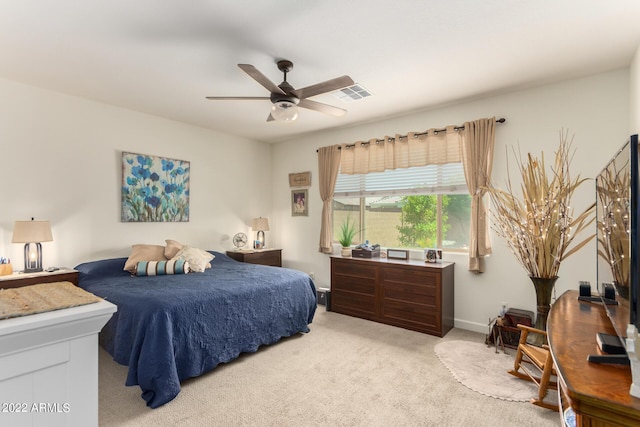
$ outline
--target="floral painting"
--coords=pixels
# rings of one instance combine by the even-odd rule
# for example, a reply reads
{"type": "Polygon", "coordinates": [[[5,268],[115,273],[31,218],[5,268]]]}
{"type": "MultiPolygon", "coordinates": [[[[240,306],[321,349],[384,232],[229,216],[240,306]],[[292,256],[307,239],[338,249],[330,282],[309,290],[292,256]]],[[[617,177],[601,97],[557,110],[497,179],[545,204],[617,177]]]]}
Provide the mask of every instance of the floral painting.
{"type": "Polygon", "coordinates": [[[189,204],[190,162],[147,155],[122,152],[122,186],[121,221],[126,222],[189,222],[189,204]]]}

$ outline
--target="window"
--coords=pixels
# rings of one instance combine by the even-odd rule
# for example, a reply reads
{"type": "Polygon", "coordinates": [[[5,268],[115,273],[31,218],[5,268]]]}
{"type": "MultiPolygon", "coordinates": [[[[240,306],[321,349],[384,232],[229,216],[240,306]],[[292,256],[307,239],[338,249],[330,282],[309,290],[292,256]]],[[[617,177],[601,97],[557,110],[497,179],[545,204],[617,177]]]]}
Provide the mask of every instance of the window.
{"type": "Polygon", "coordinates": [[[451,250],[462,250],[468,247],[471,198],[468,193],[462,163],[442,164],[391,170],[374,173],[349,175],[339,174],[334,194],[333,207],[334,240],[340,225],[349,217],[355,221],[360,232],[356,237],[356,244],[369,240],[373,244],[377,243],[384,247],[403,248],[416,248],[435,247],[451,250]]]}

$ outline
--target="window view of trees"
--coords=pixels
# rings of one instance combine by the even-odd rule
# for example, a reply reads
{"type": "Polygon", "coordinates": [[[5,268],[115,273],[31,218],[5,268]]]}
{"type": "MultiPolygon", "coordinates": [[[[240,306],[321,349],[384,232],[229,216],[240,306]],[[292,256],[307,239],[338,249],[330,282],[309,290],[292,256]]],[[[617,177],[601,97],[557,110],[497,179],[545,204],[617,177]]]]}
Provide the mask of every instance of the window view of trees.
{"type": "MultiPolygon", "coordinates": [[[[401,225],[397,227],[399,234],[399,240],[403,247],[415,248],[420,247],[437,247],[438,243],[438,223],[444,224],[441,228],[441,232],[445,232],[448,227],[446,223],[446,211],[443,211],[439,222],[438,219],[438,201],[439,197],[436,195],[419,195],[417,196],[406,196],[402,198],[402,206],[401,225]]],[[[448,199],[444,199],[443,204],[448,203],[448,199]]]]}
{"type": "Polygon", "coordinates": [[[401,248],[417,248],[436,247],[451,250],[462,250],[468,248],[468,241],[471,197],[467,194],[432,194],[422,195],[338,198],[334,198],[334,233],[348,216],[356,221],[358,229],[362,232],[356,237],[355,245],[368,239],[371,244],[377,243],[384,247],[401,248]]]}
{"type": "Polygon", "coordinates": [[[338,242],[336,232],[348,217],[356,221],[357,229],[361,231],[356,237],[355,245],[367,240],[372,244],[379,244],[383,247],[392,248],[437,248],[449,250],[463,250],[468,248],[471,197],[469,197],[462,163],[447,163],[388,170],[359,174],[339,174],[336,183],[333,210],[334,241],[338,242]]]}

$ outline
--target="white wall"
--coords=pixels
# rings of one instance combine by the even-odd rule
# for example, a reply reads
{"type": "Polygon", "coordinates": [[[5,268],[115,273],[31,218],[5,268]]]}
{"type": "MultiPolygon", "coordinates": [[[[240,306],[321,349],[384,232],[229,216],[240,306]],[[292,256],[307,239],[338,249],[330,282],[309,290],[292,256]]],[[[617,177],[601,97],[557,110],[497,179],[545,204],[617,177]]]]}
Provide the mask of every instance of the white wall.
{"type": "MultiPolygon", "coordinates": [[[[631,86],[636,93],[640,76],[637,56],[632,68],[460,104],[320,133],[273,146],[0,79],[0,179],[4,188],[0,211],[0,256],[10,256],[18,268],[22,268],[22,245],[10,243],[13,221],[33,217],[52,221],[54,242],[43,244],[45,265],[73,266],[90,259],[128,255],[131,243],[161,243],[168,237],[205,248],[220,250],[231,248],[229,237],[240,231],[248,233],[252,217],[269,216],[271,230],[267,234],[268,246],[282,247],[285,266],[316,274],[318,286],[330,286],[329,257],[318,252],[321,204],[318,192],[317,147],[460,123],[482,117],[505,117],[508,122],[497,127],[494,179],[499,183],[505,180],[505,148],[520,144],[522,152],[544,153],[550,159],[557,145],[559,130],[565,128],[575,135],[573,173],[592,178],[626,139],[633,124],[629,111],[637,118],[638,94],[629,95],[631,86]],[[189,223],[120,223],[120,154],[122,150],[191,160],[191,218],[189,223]],[[312,171],[308,217],[291,217],[289,172],[312,171]]],[[[494,254],[487,261],[487,272],[478,276],[467,272],[465,255],[447,253],[444,258],[456,262],[455,326],[485,332],[488,319],[496,314],[503,300],[513,307],[535,310],[534,287],[501,241],[493,237],[494,254]]],[[[589,245],[562,265],[556,293],[577,288],[577,280],[589,280],[595,285],[595,245],[589,245]]],[[[594,201],[593,182],[588,182],[580,191],[573,207],[581,209],[594,201]]]]}
{"type": "MultiPolygon", "coordinates": [[[[318,189],[317,147],[360,140],[455,124],[483,117],[505,117],[507,122],[497,127],[493,178],[499,185],[506,180],[505,151],[519,145],[522,153],[544,154],[548,162],[552,161],[562,128],[575,135],[573,147],[577,149],[572,166],[572,174],[593,178],[629,136],[629,69],[624,69],[594,76],[469,102],[444,108],[376,121],[366,125],[329,131],[277,144],[273,150],[273,222],[280,230],[275,245],[282,247],[286,266],[315,273],[317,286],[330,287],[329,257],[318,252],[321,206],[318,189]],[[312,184],[309,194],[309,217],[292,217],[290,212],[288,172],[312,171],[312,184]]],[[[503,243],[493,234],[494,254],[486,261],[486,273],[477,275],[468,272],[466,256],[446,252],[444,259],[455,262],[455,323],[457,327],[486,332],[489,318],[496,315],[503,300],[510,306],[535,311],[535,293],[529,278],[503,243]]],[[[591,244],[562,264],[557,285],[557,296],[568,289],[577,289],[579,280],[590,280],[595,287],[595,245],[591,244]]],[[[576,212],[595,202],[594,181],[587,181],[580,190],[573,202],[576,212]]]]}
{"type": "Polygon", "coordinates": [[[640,133],[640,45],[637,49],[630,67],[630,91],[629,89],[630,97],[630,133],[635,134],[640,133]]]}
{"type": "Polygon", "coordinates": [[[240,231],[248,233],[252,217],[271,215],[271,147],[267,144],[227,135],[184,124],[0,79],[0,181],[2,188],[0,203],[0,256],[11,257],[15,269],[22,269],[22,245],[11,243],[13,221],[34,218],[51,220],[54,241],[43,245],[43,265],[74,266],[81,262],[98,258],[128,256],[131,245],[137,243],[164,244],[164,239],[170,238],[205,249],[224,250],[232,247],[229,237],[240,231]],[[190,221],[182,223],[121,223],[120,218],[121,151],[148,154],[191,161],[190,221]]]}

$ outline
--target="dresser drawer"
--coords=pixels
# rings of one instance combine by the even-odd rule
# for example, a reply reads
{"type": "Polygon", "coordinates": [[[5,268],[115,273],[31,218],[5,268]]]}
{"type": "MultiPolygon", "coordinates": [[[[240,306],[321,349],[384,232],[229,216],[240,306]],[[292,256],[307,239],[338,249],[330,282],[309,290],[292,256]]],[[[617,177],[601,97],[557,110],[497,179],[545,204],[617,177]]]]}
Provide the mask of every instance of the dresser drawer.
{"type": "Polygon", "coordinates": [[[375,295],[376,284],[375,279],[356,276],[344,275],[336,273],[332,277],[332,291],[344,291],[367,295],[375,295]]]}
{"type": "Polygon", "coordinates": [[[423,304],[429,306],[431,310],[439,305],[440,297],[439,293],[440,285],[440,274],[429,271],[422,268],[387,268],[382,271],[381,276],[381,285],[382,293],[381,297],[385,300],[403,301],[409,303],[423,304]]]}
{"type": "Polygon", "coordinates": [[[435,287],[439,286],[441,275],[439,272],[433,272],[423,268],[394,267],[392,268],[387,268],[382,270],[382,280],[386,282],[402,284],[421,285],[435,287]]]}
{"type": "Polygon", "coordinates": [[[281,249],[263,249],[265,250],[248,251],[250,252],[240,251],[227,251],[226,255],[238,261],[247,263],[271,266],[282,267],[282,260],[281,249]]]}
{"type": "Polygon", "coordinates": [[[273,266],[281,266],[281,258],[280,253],[270,252],[272,253],[268,253],[260,254],[257,256],[251,257],[245,262],[249,262],[255,264],[273,266]]]}
{"type": "Polygon", "coordinates": [[[383,281],[381,284],[381,289],[382,293],[381,297],[385,300],[391,300],[402,301],[426,305],[430,307],[437,307],[440,301],[438,289],[436,286],[430,285],[422,285],[383,281]]]}
{"type": "Polygon", "coordinates": [[[423,332],[439,334],[441,330],[441,315],[440,310],[435,307],[405,301],[389,300],[385,300],[382,306],[382,318],[384,322],[407,328],[423,332]]]}
{"type": "Polygon", "coordinates": [[[331,295],[332,295],[331,311],[343,314],[370,319],[374,319],[376,316],[376,303],[374,295],[367,295],[332,289],[331,295]]]}
{"type": "Polygon", "coordinates": [[[350,262],[340,259],[332,259],[332,273],[338,274],[346,276],[375,279],[377,270],[375,265],[361,264],[350,262]]]}

